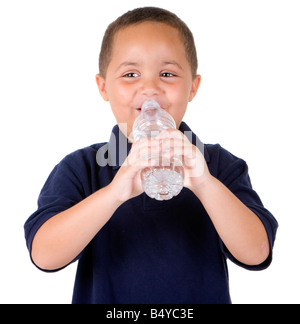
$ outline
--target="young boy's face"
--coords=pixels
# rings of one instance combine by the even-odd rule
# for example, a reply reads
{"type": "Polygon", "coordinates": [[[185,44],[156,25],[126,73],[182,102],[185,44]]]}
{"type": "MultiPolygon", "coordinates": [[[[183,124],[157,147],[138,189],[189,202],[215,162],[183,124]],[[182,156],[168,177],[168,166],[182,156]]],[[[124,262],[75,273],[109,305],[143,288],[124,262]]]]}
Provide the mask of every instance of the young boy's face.
{"type": "Polygon", "coordinates": [[[175,121],[178,129],[186,110],[188,102],[192,100],[196,94],[200,83],[200,75],[193,79],[190,65],[186,57],[185,48],[177,30],[163,23],[151,22],[144,22],[137,25],[133,25],[118,31],[115,36],[113,44],[112,57],[107,69],[105,80],[98,75],[97,78],[98,87],[103,98],[110,103],[114,115],[123,133],[131,140],[132,127],[135,120],[140,113],[144,101],[148,99],[154,99],[165,109],[171,114],[175,121]],[[120,123],[127,125],[127,129],[120,123]]]}

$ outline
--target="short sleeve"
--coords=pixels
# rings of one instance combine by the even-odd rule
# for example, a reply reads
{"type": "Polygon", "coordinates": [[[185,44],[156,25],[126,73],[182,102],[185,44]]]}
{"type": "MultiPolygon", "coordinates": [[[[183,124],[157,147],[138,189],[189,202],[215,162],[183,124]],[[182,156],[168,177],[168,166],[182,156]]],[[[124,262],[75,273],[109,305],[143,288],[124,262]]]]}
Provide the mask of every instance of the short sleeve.
{"type": "Polygon", "coordinates": [[[248,171],[248,167],[245,161],[236,157],[217,144],[215,149],[211,151],[210,158],[211,165],[210,170],[214,176],[220,180],[230,191],[252,211],[259,217],[265,228],[268,236],[270,251],[268,258],[261,264],[256,266],[251,266],[243,264],[234,258],[223,243],[221,241],[221,247],[225,256],[238,265],[250,270],[262,270],[266,268],[271,264],[272,258],[272,250],[274,245],[278,223],[271,213],[265,208],[259,196],[252,187],[248,171]]]}
{"type": "Polygon", "coordinates": [[[72,168],[67,162],[67,157],[55,167],[49,176],[40,193],[38,200],[38,210],[32,214],[26,222],[24,226],[26,243],[31,257],[31,249],[34,236],[38,230],[47,220],[61,212],[73,206],[84,198],[84,191],[80,180],[72,168]]]}

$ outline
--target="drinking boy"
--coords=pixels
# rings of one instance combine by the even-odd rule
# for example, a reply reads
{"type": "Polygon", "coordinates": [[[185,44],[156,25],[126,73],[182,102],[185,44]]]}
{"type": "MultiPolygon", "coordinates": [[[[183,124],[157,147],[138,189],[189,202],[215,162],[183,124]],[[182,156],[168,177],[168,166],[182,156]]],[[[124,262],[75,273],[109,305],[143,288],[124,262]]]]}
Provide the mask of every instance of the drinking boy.
{"type": "Polygon", "coordinates": [[[124,161],[115,160],[115,164],[99,166],[96,161],[97,152],[105,143],[93,145],[70,154],[57,165],[49,177],[39,197],[39,208],[25,224],[27,244],[33,261],[42,270],[54,271],[64,267],[75,260],[79,260],[72,303],[226,303],[230,303],[226,257],[247,269],[260,270],[270,265],[277,226],[276,220],[263,206],[258,196],[251,186],[246,163],[218,145],[204,145],[204,154],[183,133],[190,130],[182,120],[189,103],[196,95],[201,79],[197,72],[197,57],[193,37],[189,29],[176,15],[160,8],[141,8],[126,13],[109,26],[104,37],[99,60],[100,72],[96,79],[100,93],[104,100],[109,101],[118,125],[113,129],[114,139],[108,143],[108,161],[112,151],[118,152],[120,144],[125,142],[129,152],[124,161]],[[159,202],[146,196],[141,185],[140,170],[155,163],[152,159],[143,158],[150,152],[163,152],[169,147],[168,157],[180,156],[184,164],[185,179],[184,188],[179,195],[168,201],[159,202]],[[171,114],[176,123],[177,129],[164,131],[157,137],[132,143],[132,124],[139,114],[143,102],[148,99],[154,99],[171,114]]]}

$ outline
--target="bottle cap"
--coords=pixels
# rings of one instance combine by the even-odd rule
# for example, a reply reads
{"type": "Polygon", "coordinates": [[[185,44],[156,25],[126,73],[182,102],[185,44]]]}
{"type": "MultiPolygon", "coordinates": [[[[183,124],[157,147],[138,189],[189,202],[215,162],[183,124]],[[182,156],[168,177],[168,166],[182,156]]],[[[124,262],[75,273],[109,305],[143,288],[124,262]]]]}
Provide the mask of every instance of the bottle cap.
{"type": "Polygon", "coordinates": [[[153,99],[148,99],[150,100],[146,100],[143,105],[142,108],[142,110],[149,108],[160,108],[160,106],[157,101],[153,99]]]}
{"type": "Polygon", "coordinates": [[[149,121],[154,121],[156,120],[160,117],[161,113],[161,108],[157,101],[151,99],[146,101],[145,101],[141,109],[142,109],[142,113],[144,118],[149,121]]]}

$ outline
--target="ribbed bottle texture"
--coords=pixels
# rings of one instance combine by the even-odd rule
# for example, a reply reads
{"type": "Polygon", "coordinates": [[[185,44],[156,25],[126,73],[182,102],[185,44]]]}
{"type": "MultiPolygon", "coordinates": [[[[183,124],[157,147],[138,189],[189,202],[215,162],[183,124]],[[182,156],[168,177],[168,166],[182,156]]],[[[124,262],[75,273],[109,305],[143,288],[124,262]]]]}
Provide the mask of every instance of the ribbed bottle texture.
{"type": "MultiPolygon", "coordinates": [[[[142,170],[141,171],[141,178],[143,187],[146,194],[150,197],[159,200],[168,200],[179,194],[183,187],[184,177],[183,168],[181,160],[175,157],[171,159],[166,159],[161,156],[163,155],[155,156],[150,156],[158,161],[158,165],[153,167],[148,167],[142,170]]],[[[144,137],[153,137],[158,135],[163,130],[170,128],[176,129],[176,124],[172,116],[163,109],[160,106],[155,100],[148,100],[143,104],[141,113],[134,122],[133,129],[133,136],[135,142],[144,137]]]]}

